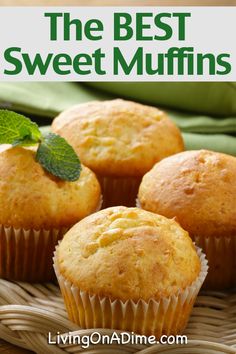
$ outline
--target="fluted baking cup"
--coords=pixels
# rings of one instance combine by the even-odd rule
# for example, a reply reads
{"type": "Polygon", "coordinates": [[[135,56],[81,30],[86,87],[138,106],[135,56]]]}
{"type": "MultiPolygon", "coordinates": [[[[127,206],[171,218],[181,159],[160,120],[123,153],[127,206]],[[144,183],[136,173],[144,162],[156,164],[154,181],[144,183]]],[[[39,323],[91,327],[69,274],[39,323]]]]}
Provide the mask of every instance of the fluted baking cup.
{"type": "Polygon", "coordinates": [[[103,203],[102,207],[104,208],[114,206],[122,205],[126,206],[131,207],[135,206],[135,201],[138,191],[139,186],[141,182],[141,177],[119,177],[101,176],[97,176],[101,186],[103,195],[103,203]]]}
{"type": "Polygon", "coordinates": [[[136,198],[136,206],[137,208],[141,208],[141,206],[140,202],[138,198],[136,198]]]}
{"type": "Polygon", "coordinates": [[[201,236],[191,236],[194,241],[198,246],[202,248],[208,260],[209,265],[209,269],[208,274],[204,283],[204,288],[214,290],[219,290],[232,288],[236,286],[236,235],[230,236],[222,236],[224,235],[216,236],[212,235],[208,237],[203,235],[201,236]]]}
{"type": "Polygon", "coordinates": [[[0,227],[0,277],[11,280],[17,280],[34,282],[43,281],[48,281],[53,279],[53,275],[52,259],[56,244],[57,244],[67,230],[66,228],[46,230],[43,229],[39,230],[30,229],[26,230],[22,228],[16,229],[12,227],[6,227],[2,225],[0,227]]]}
{"type": "Polygon", "coordinates": [[[83,328],[107,328],[124,330],[147,335],[154,335],[158,338],[162,335],[177,334],[182,332],[186,325],[196,297],[206,277],[208,268],[206,259],[200,248],[196,248],[201,264],[201,270],[199,275],[195,281],[188,287],[181,290],[176,294],[167,298],[163,298],[158,301],[152,298],[147,302],[141,299],[136,302],[131,299],[124,302],[118,299],[113,300],[108,297],[92,294],[81,290],[64,277],[60,272],[57,259],[57,252],[55,252],[54,259],[54,268],[64,300],[68,314],[70,320],[76,323],[83,328]]]}
{"type": "MultiPolygon", "coordinates": [[[[55,274],[53,268],[53,253],[57,244],[62,238],[69,228],[67,227],[35,230],[36,229],[30,229],[7,227],[3,225],[0,225],[0,278],[3,278],[11,280],[34,282],[43,282],[55,280],[55,274]]],[[[102,202],[102,197],[101,197],[98,205],[95,211],[97,211],[101,208],[102,202]]]]}

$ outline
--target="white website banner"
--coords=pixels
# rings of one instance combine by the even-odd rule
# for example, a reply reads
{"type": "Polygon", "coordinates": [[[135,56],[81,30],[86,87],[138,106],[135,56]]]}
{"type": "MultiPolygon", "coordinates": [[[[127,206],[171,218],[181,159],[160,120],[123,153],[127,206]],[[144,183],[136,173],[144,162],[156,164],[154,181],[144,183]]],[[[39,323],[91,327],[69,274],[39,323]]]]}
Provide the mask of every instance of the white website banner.
{"type": "Polygon", "coordinates": [[[68,81],[236,81],[236,7],[0,7],[0,81],[51,81],[55,80],[68,81]]]}

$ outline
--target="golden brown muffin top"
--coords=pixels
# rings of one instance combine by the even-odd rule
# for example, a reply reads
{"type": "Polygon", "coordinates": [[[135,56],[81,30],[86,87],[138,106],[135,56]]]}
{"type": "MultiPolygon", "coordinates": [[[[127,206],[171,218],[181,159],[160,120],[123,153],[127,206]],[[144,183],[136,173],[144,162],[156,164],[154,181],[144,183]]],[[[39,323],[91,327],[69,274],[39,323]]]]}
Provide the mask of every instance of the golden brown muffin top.
{"type": "Polygon", "coordinates": [[[77,105],[61,113],[54,121],[52,125],[52,130],[65,138],[73,147],[77,152],[82,162],[96,173],[103,175],[128,176],[141,176],[145,173],[158,161],[167,156],[183,151],[184,147],[182,138],[179,130],[171,120],[161,111],[157,108],[119,99],[107,101],[96,101],[77,105]]]}
{"type": "Polygon", "coordinates": [[[34,229],[70,226],[74,224],[82,218],[95,211],[98,205],[100,197],[100,186],[93,172],[83,165],[80,177],[76,182],[70,182],[64,181],[46,172],[42,167],[35,159],[35,152],[31,150],[19,147],[0,151],[0,224],[17,228],[34,228],[34,229]]]}
{"type": "Polygon", "coordinates": [[[151,298],[159,299],[171,295],[188,286],[198,277],[200,270],[200,261],[193,244],[187,232],[182,229],[175,221],[137,208],[129,208],[120,206],[106,209],[89,216],[78,223],[67,233],[57,249],[57,262],[60,273],[67,279],[82,290],[94,294],[122,300],[132,299],[136,301],[140,299],[147,300],[151,298]]]}
{"type": "Polygon", "coordinates": [[[216,235],[236,235],[236,158],[229,155],[203,150],[198,151],[187,151],[165,159],[155,165],[152,170],[145,175],[140,186],[138,197],[142,208],[171,218],[176,217],[179,223],[192,235],[203,235],[207,236],[216,235]]]}

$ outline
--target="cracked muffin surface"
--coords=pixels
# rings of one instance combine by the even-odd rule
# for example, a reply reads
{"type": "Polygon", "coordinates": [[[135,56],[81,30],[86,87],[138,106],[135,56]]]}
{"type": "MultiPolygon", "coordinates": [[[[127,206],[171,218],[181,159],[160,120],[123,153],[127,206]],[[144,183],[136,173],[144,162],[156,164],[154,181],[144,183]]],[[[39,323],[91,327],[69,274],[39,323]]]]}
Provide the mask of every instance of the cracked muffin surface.
{"type": "Polygon", "coordinates": [[[158,161],[166,157],[184,150],[183,140],[180,131],[164,112],[154,107],[120,99],[106,101],[94,101],[77,105],[66,110],[56,117],[52,125],[52,130],[66,139],[73,147],[78,154],[83,164],[92,169],[96,174],[104,176],[141,176],[145,173],[158,161]]]}
{"type": "Polygon", "coordinates": [[[16,228],[33,229],[45,229],[65,227],[70,227],[82,218],[88,215],[96,210],[100,201],[101,193],[100,186],[95,174],[86,167],[82,166],[81,174],[78,180],[73,182],[64,181],[47,172],[36,160],[34,150],[20,147],[9,148],[1,146],[0,155],[0,224],[16,228]]]}
{"type": "Polygon", "coordinates": [[[182,229],[175,221],[137,208],[128,208],[120,206],[102,210],[82,220],[69,230],[57,248],[57,264],[60,274],[81,290],[94,294],[124,301],[131,298],[135,301],[142,299],[147,301],[152,298],[157,300],[161,298],[170,296],[192,284],[200,274],[200,261],[195,248],[187,232],[182,229]]]}
{"type": "Polygon", "coordinates": [[[140,204],[143,209],[163,215],[170,218],[176,217],[177,221],[192,235],[204,235],[205,237],[231,235],[236,235],[236,206],[235,202],[236,198],[236,158],[232,156],[207,150],[196,150],[183,152],[167,158],[156,164],[143,178],[139,190],[138,198],[140,204]]]}

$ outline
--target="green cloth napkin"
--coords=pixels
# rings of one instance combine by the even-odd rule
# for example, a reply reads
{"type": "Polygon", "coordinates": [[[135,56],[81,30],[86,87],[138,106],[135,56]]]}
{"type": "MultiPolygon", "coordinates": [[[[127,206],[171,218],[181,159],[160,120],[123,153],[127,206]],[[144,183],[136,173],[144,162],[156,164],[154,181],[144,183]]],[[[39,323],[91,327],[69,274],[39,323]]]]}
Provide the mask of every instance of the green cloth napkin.
{"type": "MultiPolygon", "coordinates": [[[[110,99],[116,97],[122,97],[121,93],[114,96],[108,93],[92,88],[87,85],[67,82],[53,82],[45,83],[41,82],[7,83],[0,82],[0,107],[4,107],[10,109],[23,112],[29,115],[34,115],[41,116],[42,126],[47,121],[42,117],[47,117],[54,118],[58,113],[72,105],[92,100],[110,99]]],[[[184,133],[185,144],[187,149],[195,149],[206,148],[212,150],[225,152],[236,156],[236,137],[230,136],[224,134],[236,134],[236,116],[222,119],[210,117],[203,115],[199,116],[195,114],[188,114],[179,112],[169,111],[169,115],[176,123],[184,133]]],[[[124,87],[131,83],[123,83],[124,87]]]]}
{"type": "MultiPolygon", "coordinates": [[[[28,83],[0,83],[0,106],[30,114],[34,114],[54,118],[58,113],[72,105],[92,100],[101,99],[109,99],[114,97],[107,93],[96,90],[89,87],[87,85],[64,82],[51,82],[47,83],[37,82],[32,82],[28,83]]],[[[176,123],[182,131],[198,133],[236,133],[236,116],[222,119],[210,117],[176,112],[167,110],[170,116],[176,123]]],[[[124,87],[131,83],[123,83],[124,87]]],[[[115,97],[119,97],[117,94],[115,97]]]]}
{"type": "Polygon", "coordinates": [[[236,116],[236,83],[230,82],[124,82],[99,82],[93,83],[88,82],[87,85],[116,95],[126,97],[151,104],[162,106],[169,108],[216,116],[236,116]]]}
{"type": "Polygon", "coordinates": [[[18,82],[12,83],[0,82],[0,107],[24,112],[30,114],[54,118],[58,113],[74,104],[85,102],[90,100],[105,99],[110,98],[110,95],[98,91],[79,84],[67,82],[24,82],[22,83],[18,82]]]}
{"type": "Polygon", "coordinates": [[[219,133],[236,134],[236,117],[220,118],[222,119],[207,116],[199,115],[194,115],[183,113],[171,111],[167,110],[168,114],[171,119],[177,124],[182,131],[186,132],[215,134],[219,133]]]}
{"type": "Polygon", "coordinates": [[[185,142],[185,146],[186,150],[191,150],[206,149],[224,153],[236,156],[236,137],[220,134],[201,134],[187,133],[183,133],[184,140],[185,142]]]}

